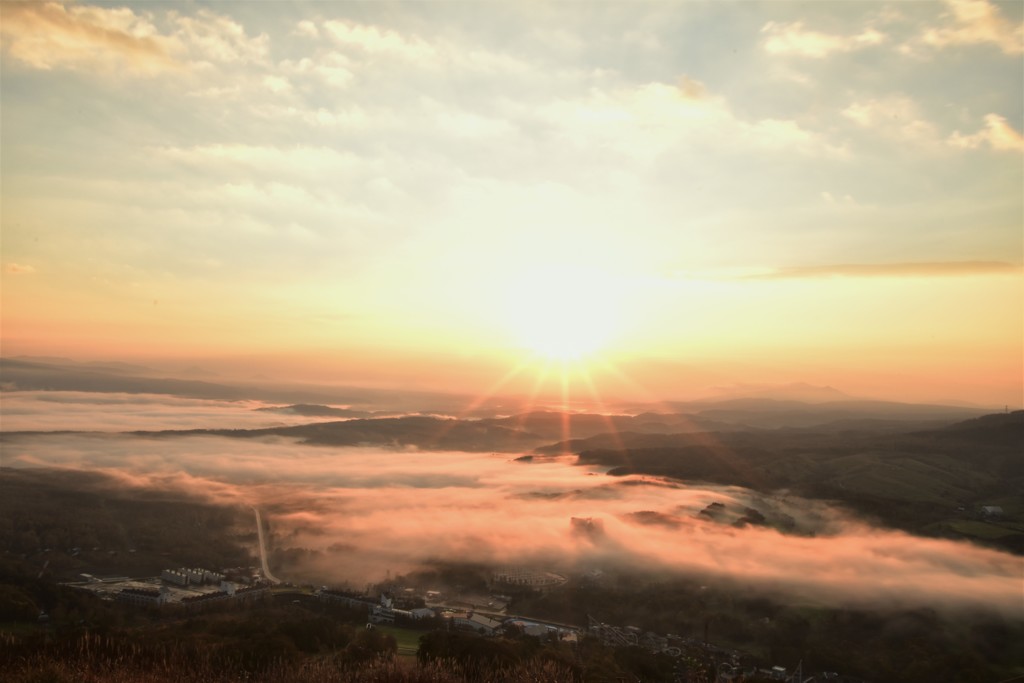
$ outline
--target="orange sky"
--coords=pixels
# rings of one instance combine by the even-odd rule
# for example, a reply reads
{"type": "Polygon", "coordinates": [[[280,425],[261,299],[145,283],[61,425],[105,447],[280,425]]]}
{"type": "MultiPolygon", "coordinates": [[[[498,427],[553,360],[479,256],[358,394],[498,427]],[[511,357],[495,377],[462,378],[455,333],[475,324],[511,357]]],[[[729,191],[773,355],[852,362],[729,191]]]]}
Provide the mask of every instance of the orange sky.
{"type": "MultiPolygon", "coordinates": [[[[528,393],[538,385],[538,365],[569,363],[573,394],[589,393],[584,370],[602,396],[685,397],[736,383],[807,382],[880,398],[1021,405],[1024,337],[1021,6],[959,0],[940,5],[794,4],[609,6],[602,12],[527,3],[496,4],[471,15],[461,5],[213,5],[166,10],[162,5],[4,4],[2,28],[2,354],[202,364],[218,372],[481,393],[525,361],[503,390],[528,393]]],[[[544,393],[562,392],[554,373],[538,386],[544,393]]]]}

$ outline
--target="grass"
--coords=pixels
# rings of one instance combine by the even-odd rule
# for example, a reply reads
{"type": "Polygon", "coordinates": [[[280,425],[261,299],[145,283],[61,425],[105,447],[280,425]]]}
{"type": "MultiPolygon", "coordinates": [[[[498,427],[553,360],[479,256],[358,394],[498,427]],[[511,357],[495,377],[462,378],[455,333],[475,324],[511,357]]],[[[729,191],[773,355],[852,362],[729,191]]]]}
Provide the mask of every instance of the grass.
{"type": "Polygon", "coordinates": [[[945,458],[924,459],[907,457],[891,458],[880,458],[870,452],[836,459],[825,467],[824,471],[830,473],[835,483],[850,491],[895,500],[951,505],[952,501],[969,495],[971,488],[963,486],[966,480],[972,480],[972,485],[977,484],[977,476],[963,470],[962,466],[945,458]]]}
{"type": "Polygon", "coordinates": [[[44,631],[44,627],[36,623],[28,622],[6,621],[0,623],[0,634],[4,633],[16,636],[20,636],[38,633],[44,631]]]}
{"type": "MultiPolygon", "coordinates": [[[[257,669],[240,668],[220,661],[209,652],[194,651],[173,642],[142,643],[86,633],[76,638],[45,643],[20,643],[10,635],[0,633],[0,679],[7,683],[572,683],[578,679],[572,670],[556,663],[530,659],[505,667],[465,667],[453,661],[439,661],[423,665],[393,657],[384,657],[352,666],[340,665],[330,658],[318,657],[296,662],[271,661],[257,669]]],[[[400,638],[407,647],[420,632],[383,626],[380,630],[400,638]]]]}
{"type": "Polygon", "coordinates": [[[948,523],[949,527],[958,533],[981,539],[995,539],[1021,532],[1002,526],[981,521],[971,520],[957,520],[948,523]]]}
{"type": "Polygon", "coordinates": [[[419,639],[425,632],[392,626],[381,626],[379,625],[374,628],[395,638],[397,645],[397,655],[400,657],[411,657],[415,658],[419,647],[419,639]]]}
{"type": "Polygon", "coordinates": [[[324,661],[316,661],[301,665],[277,668],[262,672],[226,672],[207,665],[168,666],[166,662],[143,665],[132,663],[111,663],[99,665],[83,662],[39,659],[21,662],[19,666],[0,671],[8,683],[471,683],[574,683],[578,680],[571,671],[550,663],[528,662],[512,667],[487,671],[465,670],[454,663],[444,662],[418,667],[405,666],[394,660],[370,663],[356,669],[342,670],[324,661]]]}
{"type": "Polygon", "coordinates": [[[999,497],[984,501],[984,504],[998,506],[1002,508],[1004,513],[1003,518],[1018,519],[1024,516],[1024,496],[1018,495],[1014,496],[999,497]]]}

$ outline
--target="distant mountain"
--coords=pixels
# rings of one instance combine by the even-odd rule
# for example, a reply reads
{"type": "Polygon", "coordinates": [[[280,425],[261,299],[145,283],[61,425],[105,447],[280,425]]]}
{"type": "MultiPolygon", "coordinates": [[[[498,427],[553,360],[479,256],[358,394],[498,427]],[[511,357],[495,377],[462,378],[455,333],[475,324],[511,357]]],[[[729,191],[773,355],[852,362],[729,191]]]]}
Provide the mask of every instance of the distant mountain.
{"type": "Polygon", "coordinates": [[[284,436],[298,439],[307,444],[334,446],[356,446],[369,445],[399,448],[413,447],[425,450],[444,450],[518,452],[531,449],[545,441],[542,436],[478,421],[469,421],[422,416],[406,416],[392,418],[358,419],[335,422],[325,422],[296,426],[249,430],[196,430],[149,432],[135,432],[135,434],[167,438],[186,435],[213,435],[234,438],[258,438],[268,436],[284,436]]]}
{"type": "Polygon", "coordinates": [[[544,455],[554,455],[566,453],[578,454],[598,450],[608,450],[668,448],[706,443],[710,439],[718,439],[717,434],[732,431],[750,431],[727,425],[727,429],[710,433],[703,431],[660,433],[646,433],[632,432],[606,433],[593,436],[548,444],[535,449],[536,453],[544,455]]]}
{"type": "Polygon", "coordinates": [[[125,367],[118,364],[82,364],[60,365],[0,357],[0,374],[5,384],[19,390],[41,390],[165,394],[201,398],[239,400],[247,397],[239,388],[195,380],[183,380],[134,374],[125,367]]]}
{"type": "Polygon", "coordinates": [[[214,372],[198,366],[193,365],[185,368],[176,373],[177,376],[185,378],[212,378],[219,377],[219,373],[214,372]]]}
{"type": "Polygon", "coordinates": [[[809,403],[801,401],[758,398],[740,398],[721,401],[702,401],[671,403],[672,407],[692,415],[698,419],[745,425],[758,428],[807,427],[816,427],[824,424],[852,420],[904,420],[919,421],[942,420],[950,422],[981,416],[986,413],[987,409],[959,406],[920,404],[866,400],[849,400],[809,403]]]}
{"type": "Polygon", "coordinates": [[[1011,448],[1017,450],[1024,462],[1024,410],[1005,413],[990,414],[950,425],[941,430],[925,432],[921,432],[920,436],[938,439],[952,439],[982,446],[1011,448]]]}
{"type": "Polygon", "coordinates": [[[306,416],[312,418],[335,417],[347,420],[253,430],[196,430],[157,432],[161,436],[202,433],[239,438],[275,435],[292,437],[311,444],[344,446],[373,445],[477,451],[531,451],[541,454],[577,453],[599,450],[682,448],[722,442],[745,447],[757,442],[784,444],[820,444],[829,449],[838,437],[861,438],[905,434],[926,429],[942,429],[951,420],[889,419],[830,419],[851,412],[846,408],[825,409],[822,404],[814,404],[809,415],[799,409],[806,404],[791,402],[767,402],[748,399],[725,403],[746,409],[708,409],[697,415],[645,413],[636,416],[536,411],[504,418],[460,419],[418,415],[379,418],[370,412],[317,404],[297,404],[256,409],[263,412],[306,416]],[[736,422],[707,419],[707,413],[744,419],[736,422]],[[749,422],[765,425],[752,427],[749,422]]]}
{"type": "Polygon", "coordinates": [[[60,368],[65,368],[77,370],[88,370],[121,374],[151,375],[158,372],[149,367],[117,361],[77,361],[63,357],[33,356],[17,356],[10,360],[22,361],[27,363],[48,365],[60,368]]]}
{"type": "Polygon", "coordinates": [[[788,384],[741,384],[725,387],[712,388],[710,400],[724,400],[742,398],[756,398],[780,400],[800,401],[806,403],[818,403],[836,401],[853,400],[856,398],[830,386],[817,386],[805,383],[792,383],[788,384]]]}
{"type": "Polygon", "coordinates": [[[668,414],[646,413],[634,416],[628,415],[604,415],[588,413],[569,413],[549,411],[535,411],[504,418],[485,419],[480,422],[533,433],[549,439],[582,439],[603,434],[611,434],[623,432],[668,433],[696,432],[732,428],[730,424],[683,414],[668,414]]]}
{"type": "Polygon", "coordinates": [[[369,406],[380,406],[390,411],[408,412],[427,409],[443,412],[455,410],[469,403],[470,397],[438,393],[371,389],[349,386],[292,384],[279,382],[269,383],[213,382],[204,380],[163,376],[158,370],[114,362],[81,363],[59,358],[40,359],[0,358],[0,376],[5,390],[41,390],[110,393],[144,393],[219,400],[259,400],[276,403],[295,404],[339,404],[369,406]]]}
{"type": "Polygon", "coordinates": [[[341,446],[372,445],[429,449],[510,452],[527,452],[553,441],[561,441],[564,436],[593,439],[582,444],[616,444],[614,435],[619,433],[665,435],[666,439],[657,443],[675,443],[668,437],[705,432],[715,426],[725,431],[738,428],[731,425],[695,421],[686,415],[668,415],[612,416],[547,412],[533,412],[507,418],[470,420],[417,415],[394,417],[373,417],[372,413],[315,404],[295,404],[290,406],[259,408],[259,411],[315,417],[345,417],[351,419],[302,425],[249,430],[176,430],[134,433],[162,437],[204,434],[240,438],[257,438],[270,435],[292,437],[309,444],[341,446]]]}
{"type": "Polygon", "coordinates": [[[375,413],[367,411],[338,408],[316,404],[292,404],[294,405],[257,408],[256,411],[288,415],[295,415],[309,417],[331,417],[364,418],[373,417],[375,413]]]}

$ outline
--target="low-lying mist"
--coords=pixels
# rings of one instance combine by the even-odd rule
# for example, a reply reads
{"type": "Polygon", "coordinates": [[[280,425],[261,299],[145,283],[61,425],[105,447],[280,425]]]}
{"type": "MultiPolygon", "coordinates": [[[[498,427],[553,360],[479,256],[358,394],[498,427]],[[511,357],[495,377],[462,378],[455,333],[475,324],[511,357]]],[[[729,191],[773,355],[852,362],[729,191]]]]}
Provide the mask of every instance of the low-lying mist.
{"type": "Polygon", "coordinates": [[[308,416],[289,414],[285,411],[267,412],[269,404],[253,400],[230,401],[151,394],[82,392],[78,391],[41,391],[5,391],[1,393],[4,431],[102,431],[213,429],[217,428],[252,429],[303,424],[319,421],[341,419],[336,416],[308,416]]]}
{"type": "Polygon", "coordinates": [[[683,484],[639,476],[608,477],[602,469],[576,466],[574,456],[516,461],[516,455],[311,446],[280,438],[241,441],[212,436],[153,438],[115,434],[38,434],[7,436],[3,444],[3,466],[71,468],[107,473],[125,486],[184,493],[224,505],[253,505],[263,509],[278,549],[308,549],[288,578],[357,585],[437,560],[524,565],[559,571],[630,570],[722,579],[827,605],[982,607],[1020,618],[1020,591],[1024,565],[1019,557],[961,542],[923,538],[871,526],[830,505],[779,493],[768,497],[742,488],[683,484]]]}

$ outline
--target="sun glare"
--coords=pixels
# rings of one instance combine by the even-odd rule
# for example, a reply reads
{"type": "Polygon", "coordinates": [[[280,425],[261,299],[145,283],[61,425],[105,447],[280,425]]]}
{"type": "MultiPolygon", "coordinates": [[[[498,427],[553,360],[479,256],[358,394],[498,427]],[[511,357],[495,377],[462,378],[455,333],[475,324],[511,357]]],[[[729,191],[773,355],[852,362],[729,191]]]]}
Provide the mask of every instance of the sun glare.
{"type": "Polygon", "coordinates": [[[619,297],[609,282],[591,273],[554,269],[541,272],[534,272],[516,282],[508,294],[507,323],[519,343],[527,349],[547,359],[565,361],[579,361],[606,348],[612,340],[620,319],[619,297]]]}

